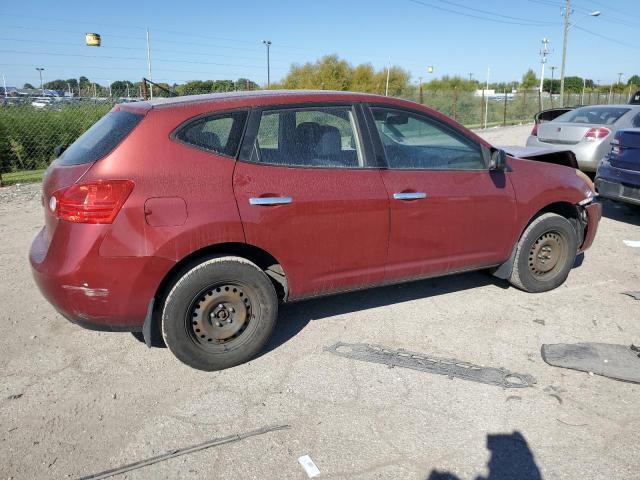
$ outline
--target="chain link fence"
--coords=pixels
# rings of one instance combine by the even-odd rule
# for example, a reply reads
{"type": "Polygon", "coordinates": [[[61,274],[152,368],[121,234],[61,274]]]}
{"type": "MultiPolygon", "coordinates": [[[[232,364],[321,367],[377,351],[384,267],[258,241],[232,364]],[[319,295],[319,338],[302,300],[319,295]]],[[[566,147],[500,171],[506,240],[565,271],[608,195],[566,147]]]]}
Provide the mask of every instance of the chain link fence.
{"type": "MultiPolygon", "coordinates": [[[[107,96],[101,97],[12,97],[0,98],[0,183],[5,185],[16,183],[39,180],[44,170],[53,159],[55,146],[70,144],[117,103],[141,100],[141,98],[107,96]]],[[[480,128],[533,122],[533,114],[543,109],[559,107],[562,103],[558,95],[540,95],[538,91],[496,92],[486,97],[483,93],[453,90],[432,90],[424,89],[421,93],[417,88],[410,94],[402,97],[428,106],[456,120],[469,128],[480,128]]],[[[585,104],[628,103],[627,93],[607,93],[588,91],[583,94],[572,93],[566,95],[564,104],[570,106],[585,104]]],[[[167,96],[165,92],[154,90],[154,96],[167,96]]],[[[185,94],[196,94],[204,92],[194,91],[185,94]]]]}

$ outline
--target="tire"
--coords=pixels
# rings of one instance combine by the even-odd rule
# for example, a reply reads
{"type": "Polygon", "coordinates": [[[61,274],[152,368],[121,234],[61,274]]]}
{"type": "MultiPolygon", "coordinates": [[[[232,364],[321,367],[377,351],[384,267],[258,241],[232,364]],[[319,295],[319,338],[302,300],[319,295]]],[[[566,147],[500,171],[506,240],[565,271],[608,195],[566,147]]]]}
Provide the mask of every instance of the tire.
{"type": "Polygon", "coordinates": [[[578,240],[576,231],[568,219],[553,213],[545,213],[533,220],[523,233],[518,243],[512,272],[509,282],[515,287],[527,292],[536,293],[552,290],[564,283],[574,263],[578,248],[578,240]]]}
{"type": "Polygon", "coordinates": [[[258,266],[243,258],[228,256],[209,259],[193,267],[178,279],[170,291],[163,305],[161,326],[164,340],[171,352],[182,362],[198,370],[211,371],[233,367],[249,360],[257,354],[268,340],[276,324],[278,301],[274,287],[268,277],[258,266]]]}

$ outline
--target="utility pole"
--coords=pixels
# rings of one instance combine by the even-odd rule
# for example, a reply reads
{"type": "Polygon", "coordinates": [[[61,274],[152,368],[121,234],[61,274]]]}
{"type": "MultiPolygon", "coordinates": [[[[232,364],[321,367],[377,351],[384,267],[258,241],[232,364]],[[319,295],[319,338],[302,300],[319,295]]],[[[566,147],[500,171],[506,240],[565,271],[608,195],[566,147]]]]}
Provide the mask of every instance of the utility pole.
{"type": "Polygon", "coordinates": [[[419,77],[419,98],[420,104],[423,104],[424,102],[423,89],[422,81],[423,77],[419,77]]]}
{"type": "Polygon", "coordinates": [[[472,82],[473,73],[470,72],[468,75],[469,75],[469,82],[472,82]]]}
{"type": "Polygon", "coordinates": [[[270,83],[270,47],[272,43],[271,40],[263,40],[262,43],[266,45],[267,51],[267,87],[269,87],[270,83]]]}
{"type": "Polygon", "coordinates": [[[554,72],[556,68],[555,66],[551,66],[551,73],[552,71],[551,79],[550,98],[552,108],[554,107],[553,102],[554,81],[554,72]]]}
{"type": "Polygon", "coordinates": [[[549,42],[547,38],[543,38],[542,41],[543,46],[540,51],[541,61],[541,72],[540,85],[539,89],[542,94],[543,88],[544,77],[545,69],[545,65],[547,61],[547,57],[550,51],[549,48],[549,42]]]}
{"type": "Polygon", "coordinates": [[[561,107],[564,107],[564,89],[565,79],[566,57],[568,39],[568,35],[570,26],[569,20],[571,13],[571,9],[570,0],[565,0],[564,19],[564,27],[563,50],[562,56],[561,75],[560,95],[561,97],[561,107]]]}
{"type": "MultiPolygon", "coordinates": [[[[151,56],[150,37],[149,30],[150,29],[146,28],[146,40],[147,54],[148,72],[148,76],[149,80],[153,80],[152,76],[151,61],[151,56]]],[[[153,83],[151,86],[150,98],[153,99],[153,83]]]]}
{"type": "Polygon", "coordinates": [[[36,67],[36,69],[39,73],[40,79],[40,86],[42,93],[43,98],[44,96],[44,92],[42,75],[42,71],[46,70],[44,68],[36,67]]]}
{"type": "Polygon", "coordinates": [[[484,129],[488,128],[487,127],[488,111],[488,101],[489,97],[488,92],[489,87],[490,67],[488,67],[487,70],[487,76],[486,87],[487,93],[485,96],[485,104],[484,129]]]}
{"type": "Polygon", "coordinates": [[[3,73],[2,78],[3,82],[3,86],[4,96],[6,100],[7,95],[7,91],[5,75],[3,73]]]}
{"type": "Polygon", "coordinates": [[[618,72],[618,80],[617,84],[620,84],[621,82],[621,78],[623,74],[621,71],[619,74],[618,72]]]}
{"type": "Polygon", "coordinates": [[[389,83],[390,73],[390,57],[389,60],[387,67],[386,83],[385,92],[385,96],[388,96],[389,83]]]}
{"type": "Polygon", "coordinates": [[[581,100],[581,106],[585,105],[584,104],[584,100],[586,85],[586,78],[587,77],[583,78],[583,86],[581,100]]]}

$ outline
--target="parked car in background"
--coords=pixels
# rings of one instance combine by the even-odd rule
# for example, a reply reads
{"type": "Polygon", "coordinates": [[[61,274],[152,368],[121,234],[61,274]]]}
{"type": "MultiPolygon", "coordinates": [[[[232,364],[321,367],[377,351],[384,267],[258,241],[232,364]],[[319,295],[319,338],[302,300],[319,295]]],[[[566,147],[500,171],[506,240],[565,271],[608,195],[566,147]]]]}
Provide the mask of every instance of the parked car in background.
{"type": "Polygon", "coordinates": [[[182,362],[205,371],[227,368],[249,360],[260,351],[275,327],[279,302],[484,268],[528,292],[542,292],[558,287],[566,280],[577,255],[592,244],[602,212],[588,177],[575,168],[510,157],[454,121],[422,105],[389,97],[341,92],[273,91],[181,97],[118,105],[77,140],[48,168],[42,185],[46,223],[31,245],[30,258],[35,280],[46,298],[69,320],[89,328],[141,332],[147,344],[160,330],[167,346],[182,362]]]}
{"type": "Polygon", "coordinates": [[[629,102],[631,104],[636,105],[640,105],[640,90],[633,94],[629,102]]]}
{"type": "Polygon", "coordinates": [[[624,202],[640,208],[640,129],[619,130],[614,137],[609,154],[603,158],[598,168],[595,183],[598,194],[603,197],[624,202]]]}
{"type": "Polygon", "coordinates": [[[527,146],[538,147],[552,147],[569,149],[575,153],[580,169],[586,172],[596,172],[599,162],[609,151],[610,143],[619,129],[640,127],[640,105],[594,105],[576,108],[569,111],[548,122],[535,125],[527,141],[527,146]]]}

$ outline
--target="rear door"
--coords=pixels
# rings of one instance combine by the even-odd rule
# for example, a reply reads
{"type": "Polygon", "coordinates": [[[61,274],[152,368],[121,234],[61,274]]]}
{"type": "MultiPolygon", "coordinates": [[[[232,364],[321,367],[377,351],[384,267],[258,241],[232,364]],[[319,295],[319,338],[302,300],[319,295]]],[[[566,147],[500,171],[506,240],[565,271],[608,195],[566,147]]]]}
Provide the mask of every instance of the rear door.
{"type": "Polygon", "coordinates": [[[380,141],[377,146],[383,150],[388,168],[381,173],[390,201],[391,227],[386,280],[393,281],[399,279],[434,275],[499,264],[509,257],[515,235],[515,199],[513,189],[505,173],[488,171],[480,146],[455,129],[424,113],[372,105],[370,120],[376,125],[372,129],[378,132],[380,141]]]}
{"type": "Polygon", "coordinates": [[[234,172],[234,190],[247,242],[271,253],[283,266],[288,279],[291,298],[349,289],[378,283],[383,280],[388,243],[389,221],[387,194],[378,169],[370,163],[370,148],[363,142],[356,106],[343,104],[255,109],[251,114],[240,157],[234,172]]]}

